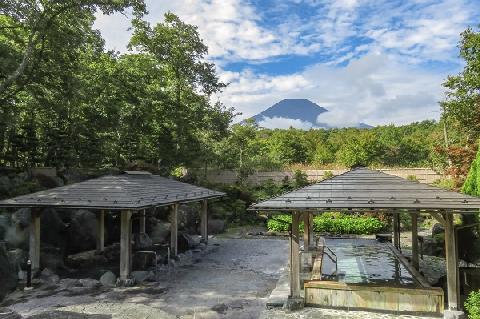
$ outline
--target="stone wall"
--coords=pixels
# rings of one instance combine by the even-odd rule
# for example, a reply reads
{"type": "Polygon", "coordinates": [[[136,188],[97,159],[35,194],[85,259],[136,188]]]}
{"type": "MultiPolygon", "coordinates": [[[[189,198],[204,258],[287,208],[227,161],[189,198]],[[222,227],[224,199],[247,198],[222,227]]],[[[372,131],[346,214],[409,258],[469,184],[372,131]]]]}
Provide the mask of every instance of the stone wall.
{"type": "MultiPolygon", "coordinates": [[[[384,168],[379,170],[388,174],[405,178],[413,175],[420,182],[430,184],[443,177],[442,175],[429,168],[384,168]]],[[[293,171],[258,171],[248,176],[248,181],[252,184],[258,184],[268,180],[279,182],[286,178],[293,179],[295,172],[293,171]]],[[[238,181],[238,175],[236,171],[230,170],[209,170],[207,173],[207,180],[213,183],[228,184],[232,184],[238,181]]],[[[308,180],[312,182],[322,180],[327,172],[337,175],[344,173],[348,170],[345,169],[340,169],[336,170],[306,170],[302,171],[307,175],[308,180]]]]}

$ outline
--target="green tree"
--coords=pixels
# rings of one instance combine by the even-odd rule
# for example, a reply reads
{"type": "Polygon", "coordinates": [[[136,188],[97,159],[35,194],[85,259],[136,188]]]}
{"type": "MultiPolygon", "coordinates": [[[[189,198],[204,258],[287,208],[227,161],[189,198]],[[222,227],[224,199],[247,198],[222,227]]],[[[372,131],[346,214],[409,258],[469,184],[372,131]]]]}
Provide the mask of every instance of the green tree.
{"type": "Polygon", "coordinates": [[[480,136],[480,94],[479,90],[480,86],[480,32],[469,28],[461,34],[461,39],[459,44],[460,50],[460,57],[464,59],[465,65],[462,71],[457,75],[448,77],[446,81],[443,85],[447,89],[446,98],[441,104],[443,111],[442,116],[451,120],[450,123],[456,126],[456,128],[464,133],[470,143],[474,143],[480,136]]]}

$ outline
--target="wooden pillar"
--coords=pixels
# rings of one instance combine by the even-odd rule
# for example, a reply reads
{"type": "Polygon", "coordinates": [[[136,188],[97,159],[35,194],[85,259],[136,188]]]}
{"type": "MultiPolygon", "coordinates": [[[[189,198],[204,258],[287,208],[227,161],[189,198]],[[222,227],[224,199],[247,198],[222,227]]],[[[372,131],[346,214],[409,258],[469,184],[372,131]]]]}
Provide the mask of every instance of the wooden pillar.
{"type": "Polygon", "coordinates": [[[96,214],[97,228],[96,247],[96,251],[99,253],[104,251],[104,239],[105,235],[104,218],[105,214],[104,210],[102,210],[96,214]]]}
{"type": "Polygon", "coordinates": [[[31,212],[31,221],[29,231],[29,258],[31,262],[33,272],[39,271],[40,267],[40,210],[32,207],[31,212]]]}
{"type": "Polygon", "coordinates": [[[171,227],[170,225],[171,237],[170,252],[172,256],[177,256],[178,252],[178,208],[179,204],[173,204],[171,210],[170,219],[171,227]]]}
{"type": "Polygon", "coordinates": [[[304,239],[304,252],[309,252],[309,247],[311,246],[310,241],[310,215],[308,212],[304,212],[303,214],[304,226],[303,241],[304,239]]]}
{"type": "Polygon", "coordinates": [[[400,216],[398,212],[394,211],[393,214],[393,239],[394,247],[400,250],[400,216]]]}
{"type": "Polygon", "coordinates": [[[290,298],[301,298],[300,283],[300,260],[299,229],[299,225],[301,213],[299,212],[292,212],[292,226],[290,234],[290,298]]]}
{"type": "Polygon", "coordinates": [[[121,225],[120,248],[120,279],[125,280],[129,278],[131,270],[131,222],[132,212],[127,210],[123,210],[125,211],[121,211],[121,225]]]}
{"type": "Polygon", "coordinates": [[[139,232],[143,234],[147,233],[146,232],[146,211],[145,209],[140,212],[139,225],[139,232]]]}
{"type": "Polygon", "coordinates": [[[446,222],[445,233],[446,264],[447,268],[447,280],[448,302],[448,310],[459,310],[459,278],[458,263],[456,245],[455,231],[453,221],[453,214],[447,213],[443,216],[446,222]]]}
{"type": "Polygon", "coordinates": [[[411,214],[412,228],[412,237],[411,235],[412,241],[412,260],[411,258],[412,266],[417,270],[419,270],[419,259],[418,238],[418,213],[416,212],[412,212],[411,214]]]}
{"type": "Polygon", "coordinates": [[[311,247],[315,245],[314,230],[314,223],[313,221],[314,217],[313,213],[309,213],[309,236],[310,234],[309,242],[311,247]]]}
{"type": "Polygon", "coordinates": [[[208,203],[206,199],[202,201],[202,205],[200,213],[200,224],[201,242],[206,243],[208,243],[208,203]]]}

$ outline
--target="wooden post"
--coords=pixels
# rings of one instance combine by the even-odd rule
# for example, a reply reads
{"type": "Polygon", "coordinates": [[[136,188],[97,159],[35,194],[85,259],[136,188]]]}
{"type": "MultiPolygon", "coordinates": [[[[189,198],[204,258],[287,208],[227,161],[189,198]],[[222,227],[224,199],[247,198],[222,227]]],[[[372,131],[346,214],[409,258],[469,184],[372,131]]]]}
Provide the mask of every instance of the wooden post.
{"type": "Polygon", "coordinates": [[[393,239],[394,247],[400,250],[400,217],[399,213],[394,211],[393,214],[393,239]]]}
{"type": "Polygon", "coordinates": [[[310,213],[306,212],[303,213],[304,227],[303,239],[304,241],[304,252],[309,252],[309,247],[311,246],[310,239],[310,213]]]}
{"type": "Polygon", "coordinates": [[[447,268],[447,280],[448,302],[448,310],[459,310],[459,295],[458,291],[459,283],[459,277],[457,255],[456,244],[455,231],[453,221],[453,213],[447,213],[443,216],[446,222],[445,233],[446,264],[447,268]]]}
{"type": "Polygon", "coordinates": [[[412,266],[417,270],[419,270],[419,259],[418,238],[418,213],[416,212],[412,212],[411,214],[412,228],[412,260],[411,258],[412,266]]]}
{"type": "Polygon", "coordinates": [[[145,234],[146,232],[146,211],[145,209],[140,212],[139,225],[139,231],[141,234],[145,234]]]}
{"type": "Polygon", "coordinates": [[[97,228],[96,247],[96,251],[99,253],[104,251],[104,237],[105,233],[104,222],[104,214],[105,216],[104,210],[102,210],[96,214],[97,228]]]}
{"type": "Polygon", "coordinates": [[[202,201],[202,205],[200,215],[200,224],[201,242],[206,243],[208,243],[208,203],[206,199],[202,201]]]}
{"type": "Polygon", "coordinates": [[[35,272],[40,269],[40,212],[37,208],[31,208],[31,221],[29,231],[29,258],[31,262],[32,267],[32,271],[35,272]]]}
{"type": "Polygon", "coordinates": [[[121,225],[120,248],[120,279],[125,280],[129,278],[131,270],[131,218],[132,214],[131,211],[125,210],[121,212],[121,225]]]}
{"type": "Polygon", "coordinates": [[[314,246],[315,242],[314,233],[314,224],[313,219],[314,221],[314,217],[313,213],[309,213],[309,236],[310,234],[309,242],[311,246],[314,246]]]}
{"type": "Polygon", "coordinates": [[[171,209],[170,220],[171,225],[170,229],[171,233],[171,238],[170,251],[172,256],[177,256],[178,252],[178,208],[179,204],[173,204],[171,209]]]}
{"type": "Polygon", "coordinates": [[[300,212],[292,212],[292,227],[290,235],[290,298],[301,298],[300,283],[300,275],[299,236],[299,230],[300,212]]]}

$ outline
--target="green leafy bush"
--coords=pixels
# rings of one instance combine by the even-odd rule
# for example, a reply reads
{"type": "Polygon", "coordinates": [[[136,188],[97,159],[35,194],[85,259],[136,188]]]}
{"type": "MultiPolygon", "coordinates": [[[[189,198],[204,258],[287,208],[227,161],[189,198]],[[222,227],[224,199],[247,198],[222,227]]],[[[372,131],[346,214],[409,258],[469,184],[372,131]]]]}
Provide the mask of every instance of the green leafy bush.
{"type": "Polygon", "coordinates": [[[480,291],[475,291],[470,293],[464,305],[466,310],[468,314],[468,318],[471,319],[480,319],[480,291]]]}
{"type": "MultiPolygon", "coordinates": [[[[377,218],[361,215],[354,215],[338,213],[322,213],[324,214],[314,217],[314,231],[319,232],[323,232],[339,234],[372,234],[383,230],[387,225],[377,218]]],[[[267,228],[271,231],[287,231],[288,227],[291,222],[291,215],[278,215],[271,218],[267,221],[267,228]]],[[[300,224],[300,231],[303,231],[303,221],[300,224]]]]}

